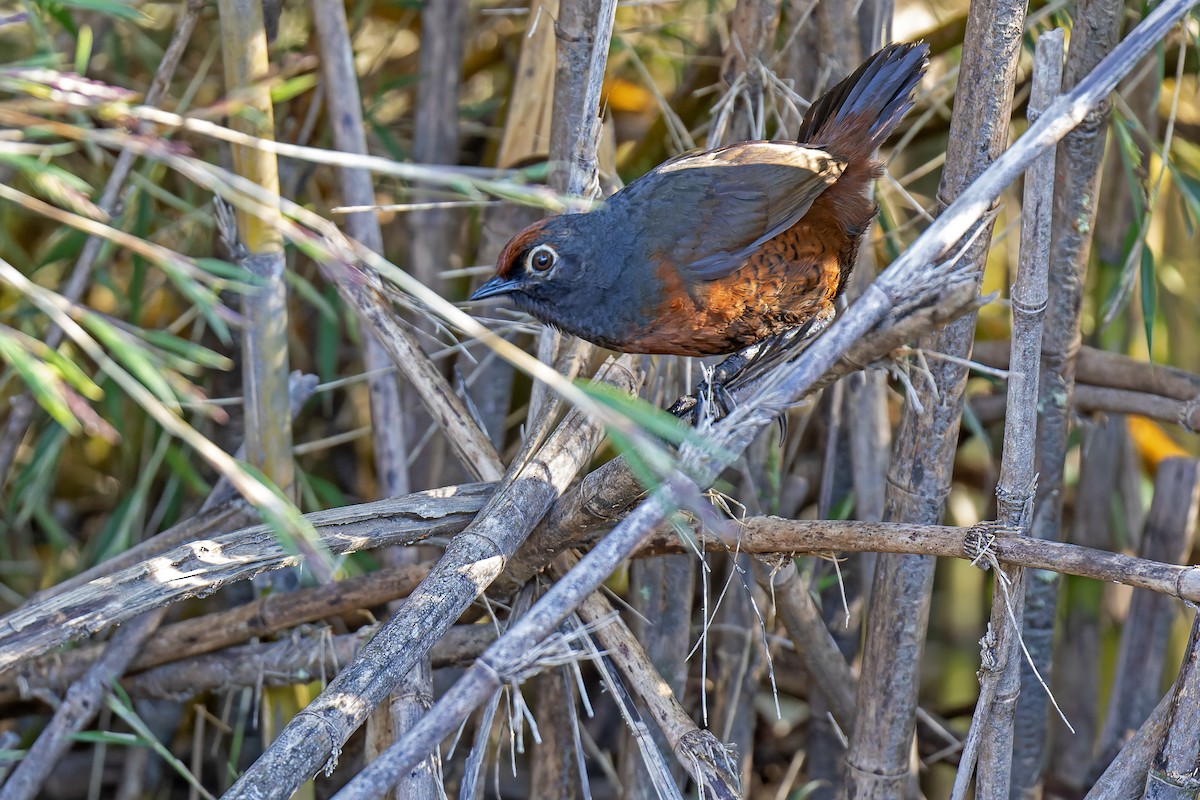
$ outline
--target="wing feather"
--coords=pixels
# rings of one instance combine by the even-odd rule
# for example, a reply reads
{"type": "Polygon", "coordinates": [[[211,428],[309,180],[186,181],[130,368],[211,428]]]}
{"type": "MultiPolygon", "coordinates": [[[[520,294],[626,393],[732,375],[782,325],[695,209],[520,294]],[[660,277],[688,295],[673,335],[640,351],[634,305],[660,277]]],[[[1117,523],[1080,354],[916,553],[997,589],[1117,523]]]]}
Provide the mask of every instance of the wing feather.
{"type": "Polygon", "coordinates": [[[656,226],[643,226],[652,248],[671,253],[677,269],[687,281],[716,280],[735,271],[756,248],[795,224],[809,209],[816,198],[838,179],[846,164],[824,150],[799,146],[793,142],[741,142],[714,150],[687,153],[664,163],[620,192],[629,207],[647,208],[633,201],[644,199],[659,213],[668,208],[671,215],[656,226]]]}

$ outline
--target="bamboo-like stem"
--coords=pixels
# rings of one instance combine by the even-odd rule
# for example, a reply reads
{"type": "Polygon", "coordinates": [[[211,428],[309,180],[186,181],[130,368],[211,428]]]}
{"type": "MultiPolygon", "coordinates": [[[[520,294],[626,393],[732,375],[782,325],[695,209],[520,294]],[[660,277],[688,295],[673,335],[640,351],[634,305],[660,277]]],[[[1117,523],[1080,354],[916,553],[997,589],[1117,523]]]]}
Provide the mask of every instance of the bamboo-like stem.
{"type": "MultiPolygon", "coordinates": [[[[908,768],[915,725],[919,674],[929,612],[934,564],[931,559],[885,556],[878,559],[869,611],[856,719],[845,760],[846,776],[844,798],[881,798],[902,796],[909,778],[908,768]]],[[[1025,3],[1019,0],[998,0],[971,4],[958,85],[972,87],[970,92],[957,93],[939,197],[944,205],[970,193],[971,183],[995,161],[1007,144],[1013,81],[1019,54],[1025,3]]],[[[967,369],[949,360],[931,364],[933,384],[919,390],[920,407],[907,403],[894,441],[884,519],[931,524],[940,520],[949,489],[967,369]]],[[[962,358],[968,356],[974,336],[975,316],[971,313],[922,341],[920,346],[962,358]]],[[[990,244],[990,223],[963,255],[963,268],[977,284],[990,244]]]]}
{"type": "MultiPolygon", "coordinates": [[[[1038,483],[1031,534],[1039,538],[1062,539],[1063,470],[1068,444],[1076,355],[1080,345],[1081,294],[1086,272],[1097,198],[1097,181],[1103,156],[1108,105],[1104,101],[1062,142],[1057,156],[1049,303],[1046,314],[1039,385],[1038,483]]],[[[1064,71],[1063,90],[1076,89],[1117,44],[1126,5],[1118,0],[1080,0],[1074,7],[1072,34],[1064,71]]],[[[1018,703],[1012,793],[1014,798],[1034,798],[1043,765],[1048,715],[1047,698],[1028,667],[1022,677],[1022,695],[1018,703]]],[[[1045,681],[1052,681],[1052,647],[1057,604],[1057,580],[1029,580],[1026,589],[1026,612],[1023,637],[1034,665],[1045,681]]]]}
{"type": "MultiPolygon", "coordinates": [[[[360,95],[356,78],[352,49],[343,5],[327,0],[313,0],[313,22],[322,55],[322,75],[326,90],[325,99],[334,145],[338,150],[365,155],[367,151],[360,95]]],[[[404,417],[400,402],[398,381],[393,374],[373,374],[368,382],[377,480],[382,497],[393,497],[410,493],[407,464],[407,449],[400,420],[404,417]]],[[[368,206],[376,202],[371,175],[364,169],[344,168],[337,171],[342,200],[345,205],[368,206]]],[[[347,234],[375,252],[383,253],[383,238],[378,220],[372,212],[364,211],[346,215],[345,224],[347,234]]],[[[387,352],[373,333],[360,321],[364,351],[363,368],[372,373],[392,365],[387,352]]]]}
{"type": "Polygon", "coordinates": [[[1073,406],[1083,413],[1104,412],[1141,415],[1179,426],[1189,433],[1200,431],[1200,403],[1197,398],[1187,401],[1177,400],[1141,391],[1127,390],[1083,384],[1076,382],[1073,397],[1073,406]]]}
{"type": "MultiPolygon", "coordinates": [[[[412,161],[430,164],[454,164],[457,160],[459,143],[458,128],[458,101],[469,4],[450,0],[427,0],[421,7],[421,35],[419,57],[419,76],[414,121],[412,161]]],[[[456,238],[455,214],[450,208],[413,210],[406,215],[410,240],[409,270],[425,285],[440,292],[442,283],[441,272],[446,266],[456,238]]]]}
{"type": "MultiPolygon", "coordinates": [[[[1034,473],[1038,410],[1037,403],[1043,321],[1046,308],[1054,178],[1054,153],[1047,151],[1032,164],[1025,177],[1018,276],[1012,290],[1012,364],[1009,370],[1006,418],[1000,476],[996,490],[998,523],[1006,527],[1025,532],[1030,524],[1036,487],[1034,473]]],[[[980,673],[981,691],[956,777],[953,797],[965,799],[978,749],[978,775],[975,795],[982,800],[1007,800],[1010,789],[1014,712],[1021,685],[1021,622],[1023,615],[1025,574],[1022,567],[997,563],[993,583],[992,609],[980,673]]],[[[1028,115],[1033,122],[1060,92],[1064,47],[1064,33],[1058,28],[1038,37],[1028,115]]]]}
{"type": "Polygon", "coordinates": [[[558,17],[556,21],[557,59],[555,104],[551,132],[551,186],[561,186],[567,195],[593,197],[597,178],[597,144],[599,136],[599,115],[604,74],[616,11],[616,0],[560,0],[558,17]]]}
{"type": "MultiPolygon", "coordinates": [[[[775,517],[752,517],[707,544],[712,551],[732,549],[763,555],[845,552],[900,553],[975,560],[985,542],[1000,561],[1146,589],[1200,604],[1200,567],[1167,564],[1070,544],[1011,536],[991,522],[968,528],[897,523],[787,520],[775,517]]],[[[296,565],[296,556],[283,552],[266,525],[258,525],[165,553],[0,617],[0,670],[6,670],[72,640],[125,621],[152,608],[205,593],[263,571],[296,565]],[[214,563],[209,554],[221,553],[222,561],[214,563]]],[[[465,485],[310,514],[307,519],[321,534],[320,545],[335,554],[346,554],[460,532],[478,514],[492,490],[491,486],[465,485]]],[[[685,551],[676,531],[668,528],[651,530],[639,551],[643,554],[679,553],[685,551]]]]}
{"type": "MultiPolygon", "coordinates": [[[[284,594],[272,594],[230,609],[173,623],[160,628],[128,667],[130,673],[236,645],[250,638],[268,636],[290,627],[376,606],[409,594],[429,571],[426,566],[406,566],[395,568],[385,568],[369,574],[284,594]]],[[[0,705],[15,702],[29,695],[36,696],[44,692],[62,692],[101,656],[104,645],[90,645],[67,652],[24,661],[0,676],[0,705]]]]}
{"type": "MultiPolygon", "coordinates": [[[[420,36],[412,126],[412,161],[431,164],[455,164],[459,159],[459,101],[470,4],[451,0],[426,0],[420,7],[420,36]]],[[[462,238],[464,218],[456,208],[413,208],[404,215],[407,238],[405,270],[420,284],[441,295],[445,293],[442,272],[461,264],[458,244],[462,238]]],[[[458,473],[447,469],[445,441],[440,438],[431,441],[414,453],[413,476],[422,476],[415,488],[427,488],[444,483],[458,473]]],[[[419,408],[399,418],[406,439],[417,443],[435,418],[419,408]]],[[[418,308],[412,316],[413,328],[436,337],[438,322],[418,308]]],[[[407,384],[401,388],[405,406],[411,406],[420,394],[407,384]]],[[[431,198],[422,187],[413,187],[411,199],[419,201],[431,198]]],[[[368,734],[367,757],[372,757],[375,751],[375,736],[368,734]]],[[[436,793],[426,792],[412,800],[434,800],[436,793]]],[[[413,692],[422,697],[429,692],[413,692]]]]}
{"type": "MultiPolygon", "coordinates": [[[[236,234],[226,237],[240,265],[257,279],[254,288],[242,296],[241,310],[245,321],[241,340],[244,441],[246,461],[260,470],[285,498],[294,501],[296,494],[292,431],[288,386],[289,360],[288,296],[284,275],[286,268],[281,221],[279,166],[275,156],[258,148],[232,146],[232,171],[271,197],[256,213],[238,207],[236,234]]],[[[266,80],[270,70],[268,44],[262,0],[218,0],[226,94],[242,96],[242,112],[230,120],[230,128],[266,141],[275,140],[274,107],[266,80]]],[[[321,557],[308,558],[309,566],[321,581],[332,580],[332,567],[321,557]]],[[[318,555],[304,536],[291,537],[296,548],[310,557],[318,555]]]]}
{"type": "Polygon", "coordinates": [[[1197,701],[1200,696],[1200,619],[1193,624],[1182,667],[1174,690],[1170,695],[1171,701],[1163,736],[1147,778],[1144,800],[1185,800],[1196,797],[1200,790],[1200,705],[1197,701]]]}
{"type": "MultiPolygon", "coordinates": [[[[305,404],[317,392],[318,380],[317,375],[305,374],[296,369],[289,376],[289,414],[293,422],[300,413],[305,404]]],[[[200,514],[208,512],[220,506],[229,504],[239,498],[237,491],[226,475],[222,475],[209,493],[200,507],[200,514]]],[[[245,443],[241,443],[235,451],[235,458],[242,459],[246,457],[245,443]]],[[[123,557],[138,550],[138,545],[124,552],[116,558],[123,557]]]]}
{"type": "MultiPolygon", "coordinates": [[[[1155,705],[1166,661],[1168,640],[1176,612],[1175,605],[1154,593],[1134,592],[1122,631],[1111,694],[1097,751],[1096,762],[1102,764],[1114,757],[1129,734],[1141,725],[1155,705]]],[[[1184,458],[1171,458],[1160,463],[1155,479],[1154,494],[1141,539],[1140,557],[1178,564],[1188,558],[1195,528],[1200,485],[1200,461],[1184,458]]]]}
{"type": "MultiPolygon", "coordinates": [[[[294,472],[288,393],[288,360],[287,293],[283,275],[285,267],[282,238],[277,220],[279,209],[277,205],[257,215],[238,210],[238,238],[246,253],[242,264],[259,279],[259,285],[244,298],[242,310],[246,320],[242,343],[246,459],[261,470],[287,497],[293,494],[294,472]]],[[[231,127],[264,140],[274,140],[274,115],[269,88],[262,82],[269,73],[268,45],[261,4],[258,0],[222,0],[218,1],[227,94],[237,93],[242,99],[243,113],[231,121],[231,127]]],[[[232,147],[234,171],[270,194],[279,195],[278,159],[271,153],[242,146],[232,147]]]]}

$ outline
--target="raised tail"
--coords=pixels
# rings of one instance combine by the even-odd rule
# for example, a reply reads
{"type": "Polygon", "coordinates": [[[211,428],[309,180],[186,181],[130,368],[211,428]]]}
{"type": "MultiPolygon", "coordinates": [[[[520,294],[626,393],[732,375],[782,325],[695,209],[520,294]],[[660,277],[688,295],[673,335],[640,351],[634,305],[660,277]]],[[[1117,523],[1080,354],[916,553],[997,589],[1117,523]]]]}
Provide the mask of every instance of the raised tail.
{"type": "Polygon", "coordinates": [[[876,150],[890,134],[913,104],[912,93],[928,66],[928,46],[923,43],[898,43],[886,46],[867,59],[855,72],[831,88],[813,104],[800,127],[797,139],[801,143],[827,147],[836,153],[840,144],[860,151],[869,145],[870,151],[876,150]]]}

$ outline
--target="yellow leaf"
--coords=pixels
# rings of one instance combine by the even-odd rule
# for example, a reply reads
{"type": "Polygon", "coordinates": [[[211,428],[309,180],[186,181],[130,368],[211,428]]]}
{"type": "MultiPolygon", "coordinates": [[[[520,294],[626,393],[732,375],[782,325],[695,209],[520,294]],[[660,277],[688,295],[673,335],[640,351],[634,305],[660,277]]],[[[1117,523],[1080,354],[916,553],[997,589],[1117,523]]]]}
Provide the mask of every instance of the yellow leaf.
{"type": "Polygon", "coordinates": [[[1182,447],[1164,431],[1160,425],[1146,417],[1130,415],[1127,422],[1130,433],[1139,456],[1152,471],[1165,459],[1175,457],[1189,457],[1190,453],[1182,447]]]}

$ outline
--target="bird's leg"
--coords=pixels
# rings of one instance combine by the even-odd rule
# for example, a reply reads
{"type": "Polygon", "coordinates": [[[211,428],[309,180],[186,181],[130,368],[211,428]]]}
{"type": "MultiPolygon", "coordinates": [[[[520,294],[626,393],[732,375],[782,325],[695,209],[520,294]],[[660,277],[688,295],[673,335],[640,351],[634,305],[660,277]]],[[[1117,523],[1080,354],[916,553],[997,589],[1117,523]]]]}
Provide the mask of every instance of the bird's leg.
{"type": "Polygon", "coordinates": [[[755,379],[782,360],[781,356],[789,356],[794,344],[807,341],[826,327],[834,315],[830,313],[816,316],[803,325],[789,329],[753,344],[728,356],[708,373],[698,386],[695,395],[683,395],[669,408],[668,412],[695,425],[713,408],[716,419],[729,414],[737,404],[730,391],[731,386],[755,379]]]}
{"type": "Polygon", "coordinates": [[[697,387],[695,394],[682,396],[669,408],[668,412],[695,425],[709,413],[708,409],[714,409],[716,418],[724,417],[734,409],[735,400],[726,387],[734,378],[762,357],[776,337],[753,344],[730,355],[708,372],[697,387]]]}
{"type": "Polygon", "coordinates": [[[764,340],[728,356],[710,371],[697,387],[697,421],[711,414],[718,419],[729,414],[737,404],[726,386],[740,373],[760,358],[770,340],[764,340]]]}

